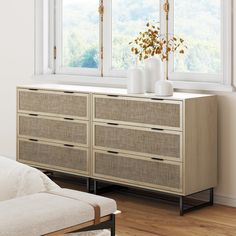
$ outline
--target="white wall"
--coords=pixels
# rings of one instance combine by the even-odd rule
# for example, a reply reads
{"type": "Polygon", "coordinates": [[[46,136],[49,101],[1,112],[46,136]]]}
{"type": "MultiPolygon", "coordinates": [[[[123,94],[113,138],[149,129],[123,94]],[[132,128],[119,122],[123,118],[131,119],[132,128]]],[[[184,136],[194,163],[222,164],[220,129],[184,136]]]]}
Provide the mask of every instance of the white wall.
{"type": "MultiPolygon", "coordinates": [[[[34,0],[21,0],[19,1],[11,0],[0,1],[0,27],[1,31],[0,40],[0,124],[0,154],[11,158],[15,158],[16,148],[16,136],[15,132],[16,128],[16,86],[20,84],[32,83],[31,76],[33,75],[34,55],[34,0]]],[[[220,94],[219,97],[219,143],[218,147],[219,151],[219,186],[216,191],[217,195],[216,200],[222,202],[236,206],[236,186],[235,182],[236,178],[236,93],[220,94]]],[[[236,12],[236,6],[234,6],[234,12],[236,12]]],[[[235,21],[235,31],[236,33],[236,19],[235,21]]],[[[235,48],[235,56],[236,54],[236,46],[235,48]]],[[[234,67],[236,68],[236,62],[234,67]]]]}
{"type": "Polygon", "coordinates": [[[0,76],[0,154],[13,158],[15,158],[15,148],[16,110],[16,87],[18,84],[30,82],[30,79],[33,73],[34,67],[33,68],[34,62],[34,9],[33,0],[21,0],[19,1],[11,0],[0,1],[0,76]]]}

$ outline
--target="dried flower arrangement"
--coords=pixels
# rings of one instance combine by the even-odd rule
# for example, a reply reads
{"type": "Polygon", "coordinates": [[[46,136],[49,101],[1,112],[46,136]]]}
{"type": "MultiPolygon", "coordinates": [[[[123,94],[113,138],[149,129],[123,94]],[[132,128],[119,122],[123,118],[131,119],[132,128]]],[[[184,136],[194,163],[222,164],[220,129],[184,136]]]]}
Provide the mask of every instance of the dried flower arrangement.
{"type": "Polygon", "coordinates": [[[184,54],[187,47],[185,43],[184,39],[176,37],[177,36],[169,36],[167,42],[166,35],[161,35],[160,27],[157,26],[153,24],[147,23],[146,25],[146,29],[144,32],[140,32],[138,37],[136,38],[131,42],[128,44],[132,45],[131,50],[132,53],[137,56],[138,60],[143,61],[141,60],[147,59],[155,55],[160,55],[161,60],[164,61],[168,61],[169,57],[169,54],[172,53],[176,52],[180,54],[184,54]]]}

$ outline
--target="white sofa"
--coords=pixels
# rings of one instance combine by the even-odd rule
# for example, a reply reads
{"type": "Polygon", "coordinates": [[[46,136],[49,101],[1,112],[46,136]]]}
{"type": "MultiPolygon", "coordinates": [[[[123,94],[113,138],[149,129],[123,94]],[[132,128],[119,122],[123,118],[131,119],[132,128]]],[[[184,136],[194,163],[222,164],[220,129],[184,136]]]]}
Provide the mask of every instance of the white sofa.
{"type": "Polygon", "coordinates": [[[30,167],[2,157],[0,157],[0,236],[22,236],[63,235],[69,233],[89,230],[111,228],[111,236],[115,236],[115,213],[117,209],[116,203],[114,200],[86,193],[67,189],[63,189],[54,183],[45,175],[38,170],[30,167]]]}

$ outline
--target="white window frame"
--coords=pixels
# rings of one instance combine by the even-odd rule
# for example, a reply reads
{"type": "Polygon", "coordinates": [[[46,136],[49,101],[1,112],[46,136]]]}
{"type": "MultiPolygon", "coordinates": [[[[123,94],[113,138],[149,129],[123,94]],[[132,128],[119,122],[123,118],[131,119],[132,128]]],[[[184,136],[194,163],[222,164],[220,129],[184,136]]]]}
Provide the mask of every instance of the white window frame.
{"type": "MultiPolygon", "coordinates": [[[[54,0],[55,2],[55,10],[56,8],[55,15],[56,30],[55,33],[55,45],[57,49],[57,52],[55,66],[55,74],[59,74],[82,75],[98,76],[100,75],[101,67],[101,59],[99,56],[99,65],[97,69],[93,68],[67,67],[63,66],[63,42],[62,35],[63,37],[62,30],[62,17],[63,13],[62,4],[62,0],[54,0]]],[[[100,51],[101,45],[101,32],[99,29],[99,51],[100,51]]],[[[99,28],[101,27],[101,22],[99,19],[99,28]]]]}
{"type": "MultiPolygon", "coordinates": [[[[195,73],[191,73],[174,72],[174,58],[173,53],[170,57],[169,70],[169,79],[175,81],[192,82],[213,83],[224,84],[231,83],[231,79],[232,75],[231,72],[232,64],[231,66],[232,60],[232,4],[231,0],[221,0],[222,9],[221,14],[221,58],[221,73],[217,74],[195,73]]],[[[171,33],[174,33],[174,0],[169,0],[171,8],[170,9],[170,23],[169,25],[171,33]]]]}
{"type": "MultiPolygon", "coordinates": [[[[59,48],[62,42],[57,35],[61,35],[60,27],[61,29],[60,21],[61,17],[55,7],[60,7],[61,0],[49,0],[50,4],[46,4],[48,0],[35,0],[35,71],[35,75],[42,75],[40,76],[48,79],[49,75],[55,74],[50,78],[59,78],[59,81],[68,82],[72,81],[76,83],[85,83],[86,77],[89,77],[88,81],[94,85],[97,83],[107,85],[111,84],[115,86],[117,84],[118,87],[125,87],[127,82],[124,78],[128,77],[126,71],[112,69],[112,5],[111,0],[103,0],[104,7],[105,9],[103,22],[100,21],[100,35],[99,39],[100,48],[103,47],[104,59],[99,65],[99,69],[75,68],[63,68],[60,60],[61,54],[60,50],[57,50],[57,60],[55,61],[53,56],[55,44],[59,48]],[[104,77],[101,77],[101,70],[102,72],[104,77]],[[109,83],[107,82],[113,80],[109,83]]],[[[222,74],[217,77],[215,75],[190,73],[179,73],[173,72],[173,56],[170,57],[169,70],[169,79],[172,80],[175,88],[180,89],[209,90],[230,91],[234,90],[232,75],[232,60],[233,52],[232,54],[233,44],[232,35],[233,19],[232,0],[222,0],[222,16],[223,20],[222,25],[222,51],[223,65],[222,74]]],[[[169,0],[171,8],[170,10],[170,23],[169,28],[173,31],[173,20],[172,20],[174,15],[173,8],[173,0],[169,0]]],[[[161,10],[161,25],[162,33],[165,33],[165,27],[164,12],[161,10]]],[[[161,6],[164,1],[161,0],[161,6]]]]}

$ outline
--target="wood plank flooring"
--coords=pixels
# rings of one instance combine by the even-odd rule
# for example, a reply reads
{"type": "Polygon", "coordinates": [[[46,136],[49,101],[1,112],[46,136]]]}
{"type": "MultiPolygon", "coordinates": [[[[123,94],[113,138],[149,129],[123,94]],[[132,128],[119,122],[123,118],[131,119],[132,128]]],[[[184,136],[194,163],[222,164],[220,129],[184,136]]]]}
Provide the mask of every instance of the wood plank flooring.
{"type": "MultiPolygon", "coordinates": [[[[118,209],[123,213],[117,216],[117,236],[236,236],[236,208],[232,208],[219,205],[216,205],[190,213],[182,217],[179,217],[178,206],[174,204],[170,204],[162,201],[146,197],[123,192],[120,190],[113,190],[102,195],[104,196],[112,198],[116,200],[118,205],[118,209]]],[[[73,189],[85,191],[84,185],[58,179],[54,179],[60,186],[73,189]]]]}

